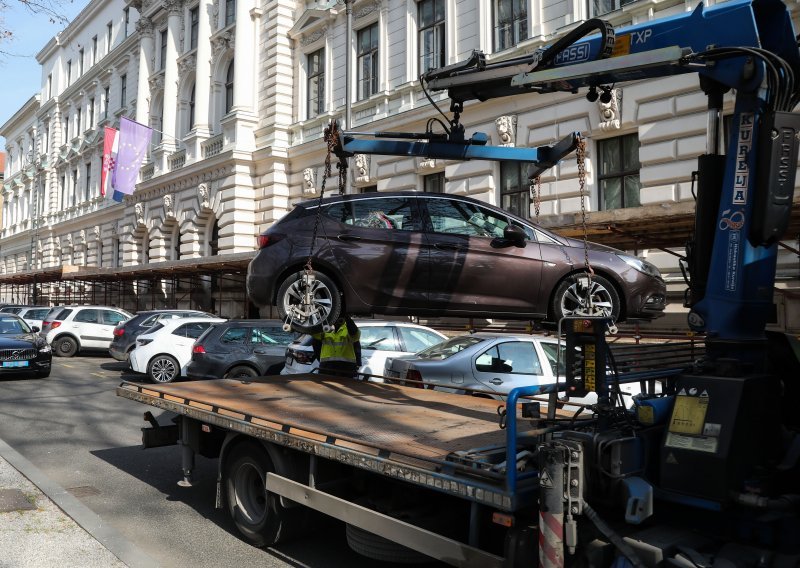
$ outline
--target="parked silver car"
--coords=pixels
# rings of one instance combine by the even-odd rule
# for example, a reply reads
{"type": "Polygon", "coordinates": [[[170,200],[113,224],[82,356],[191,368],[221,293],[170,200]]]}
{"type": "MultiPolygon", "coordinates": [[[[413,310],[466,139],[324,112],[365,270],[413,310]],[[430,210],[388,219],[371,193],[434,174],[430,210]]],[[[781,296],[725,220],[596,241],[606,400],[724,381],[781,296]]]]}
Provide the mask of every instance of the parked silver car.
{"type": "MultiPolygon", "coordinates": [[[[387,358],[384,374],[387,378],[402,380],[408,379],[433,384],[436,389],[464,393],[469,389],[477,389],[485,392],[479,394],[500,398],[516,387],[553,384],[559,374],[559,381],[564,382],[565,356],[565,346],[563,341],[559,347],[557,338],[541,335],[502,335],[487,333],[477,333],[455,337],[410,356],[387,358]]],[[[640,393],[639,383],[621,385],[621,390],[630,394],[640,393]]],[[[570,400],[590,404],[596,402],[596,395],[590,393],[587,397],[570,400]]]]}

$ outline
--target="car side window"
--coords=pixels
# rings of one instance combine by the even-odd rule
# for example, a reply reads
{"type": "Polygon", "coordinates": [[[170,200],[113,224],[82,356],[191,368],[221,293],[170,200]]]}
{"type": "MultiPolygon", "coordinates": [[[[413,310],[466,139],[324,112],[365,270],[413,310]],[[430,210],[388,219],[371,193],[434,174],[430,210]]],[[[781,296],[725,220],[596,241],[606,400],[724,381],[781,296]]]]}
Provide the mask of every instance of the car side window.
{"type": "Polygon", "coordinates": [[[353,219],[351,202],[347,201],[347,202],[334,203],[323,208],[322,213],[328,217],[342,224],[353,225],[353,219]]]}
{"type": "Polygon", "coordinates": [[[71,314],[73,310],[71,309],[63,309],[55,315],[54,319],[59,321],[63,321],[71,314]]]}
{"type": "Polygon", "coordinates": [[[457,200],[437,198],[428,198],[426,202],[432,230],[438,233],[455,234],[467,236],[475,236],[495,238],[503,236],[505,228],[508,224],[508,219],[504,216],[497,215],[489,210],[470,203],[457,200]]]}
{"type": "Polygon", "coordinates": [[[273,326],[275,327],[268,327],[252,328],[251,333],[251,344],[257,344],[280,345],[288,345],[295,339],[295,334],[283,331],[281,327],[273,326]]]}
{"type": "Polygon", "coordinates": [[[553,374],[561,376],[566,375],[566,347],[562,345],[557,349],[557,344],[551,343],[541,343],[542,348],[549,364],[550,364],[553,374]]]}
{"type": "Polygon", "coordinates": [[[105,324],[114,325],[127,320],[129,318],[123,314],[110,310],[105,310],[101,312],[105,324]]]}
{"type": "Polygon", "coordinates": [[[443,341],[441,337],[436,334],[424,329],[402,327],[396,327],[404,343],[406,351],[415,353],[443,341]]]}
{"type": "Polygon", "coordinates": [[[385,326],[383,327],[366,327],[360,328],[361,336],[360,342],[363,349],[370,349],[380,351],[399,351],[398,347],[392,327],[385,326]]]}
{"type": "Polygon", "coordinates": [[[420,231],[422,226],[414,206],[414,201],[410,198],[397,197],[391,198],[381,198],[357,200],[352,202],[353,214],[353,225],[366,228],[389,229],[404,231],[420,231]]]}
{"type": "Polygon", "coordinates": [[[224,332],[220,339],[220,343],[228,345],[239,344],[244,344],[246,339],[247,334],[247,330],[243,327],[232,327],[224,332]]]}
{"type": "Polygon", "coordinates": [[[148,328],[152,326],[159,321],[159,316],[158,314],[154,314],[144,319],[139,325],[144,328],[148,328]]]}
{"type": "Polygon", "coordinates": [[[83,310],[80,310],[75,316],[73,320],[74,322],[87,323],[100,323],[99,314],[99,310],[93,309],[87,309],[83,310]]]}
{"type": "Polygon", "coordinates": [[[541,366],[533,344],[529,342],[512,341],[498,344],[484,352],[476,358],[476,369],[480,372],[507,373],[538,375],[542,374],[541,366]]]}
{"type": "Polygon", "coordinates": [[[197,339],[211,324],[195,322],[196,323],[187,323],[177,327],[172,333],[174,335],[190,338],[197,339]]]}
{"type": "Polygon", "coordinates": [[[40,310],[29,310],[26,312],[24,317],[28,319],[32,319],[37,320],[45,318],[49,310],[45,309],[40,310]]]}

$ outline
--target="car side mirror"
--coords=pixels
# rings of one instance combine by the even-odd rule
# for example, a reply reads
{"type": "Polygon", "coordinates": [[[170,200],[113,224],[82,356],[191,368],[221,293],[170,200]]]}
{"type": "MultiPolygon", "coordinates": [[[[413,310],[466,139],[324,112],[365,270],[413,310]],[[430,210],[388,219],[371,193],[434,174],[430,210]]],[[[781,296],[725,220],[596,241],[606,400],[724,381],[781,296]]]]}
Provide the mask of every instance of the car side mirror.
{"type": "Polygon", "coordinates": [[[510,242],[516,246],[524,247],[526,243],[526,234],[524,230],[518,226],[510,224],[505,227],[504,232],[504,239],[510,242]]]}
{"type": "Polygon", "coordinates": [[[31,331],[34,333],[39,332],[41,331],[39,327],[37,326],[31,326],[31,331]]]}

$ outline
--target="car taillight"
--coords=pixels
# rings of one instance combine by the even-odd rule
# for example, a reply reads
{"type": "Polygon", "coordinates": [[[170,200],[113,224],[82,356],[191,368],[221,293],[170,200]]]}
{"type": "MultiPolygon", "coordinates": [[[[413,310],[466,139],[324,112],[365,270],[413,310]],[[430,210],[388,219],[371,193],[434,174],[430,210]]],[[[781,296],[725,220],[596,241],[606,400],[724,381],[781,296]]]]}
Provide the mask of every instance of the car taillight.
{"type": "Polygon", "coordinates": [[[206,351],[203,345],[195,345],[192,350],[193,355],[194,354],[204,354],[207,352],[206,351]]]}
{"type": "Polygon", "coordinates": [[[123,328],[119,327],[121,328],[116,328],[113,330],[113,334],[115,337],[119,337],[123,335],[124,335],[124,328],[123,328]]]}
{"type": "Polygon", "coordinates": [[[422,381],[423,379],[420,371],[413,369],[407,371],[406,375],[406,379],[412,381],[419,381],[417,382],[409,383],[408,386],[419,388],[424,388],[422,381]]]}
{"type": "Polygon", "coordinates": [[[296,350],[290,350],[289,353],[294,359],[296,361],[301,364],[311,364],[314,359],[314,355],[313,351],[311,352],[296,350]]]}
{"type": "Polygon", "coordinates": [[[282,239],[284,235],[276,233],[269,234],[260,234],[257,238],[257,244],[259,249],[262,249],[274,244],[282,239]]]}
{"type": "Polygon", "coordinates": [[[51,324],[51,329],[53,329],[58,328],[61,324],[61,322],[59,321],[53,321],[51,324]]]}

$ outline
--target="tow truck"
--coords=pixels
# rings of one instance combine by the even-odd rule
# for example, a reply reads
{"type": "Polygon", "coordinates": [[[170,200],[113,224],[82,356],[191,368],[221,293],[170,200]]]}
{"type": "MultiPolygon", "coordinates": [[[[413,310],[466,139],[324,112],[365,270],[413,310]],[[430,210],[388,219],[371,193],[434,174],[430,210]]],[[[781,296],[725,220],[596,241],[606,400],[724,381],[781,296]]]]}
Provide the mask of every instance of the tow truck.
{"type": "Polygon", "coordinates": [[[707,152],[699,158],[695,235],[687,250],[689,326],[706,334],[705,358],[690,366],[659,365],[652,369],[621,372],[606,341],[608,317],[577,314],[559,322],[566,341],[566,381],[555,386],[515,388],[500,406],[494,401],[397,384],[351,381],[316,375],[196,382],[156,386],[122,382],[116,394],[177,415],[173,424],[163,425],[148,411],[142,439],[146,447],[178,443],[182,454],[182,485],[191,486],[195,454],[219,458],[217,507],[226,507],[243,537],[256,546],[272,545],[307,528],[310,509],[345,521],[349,546],[373,559],[394,560],[432,557],[455,566],[599,566],[776,567],[800,565],[800,419],[793,409],[800,393],[800,346],[795,338],[766,331],[775,279],[776,247],[789,223],[797,163],[800,117],[792,112],[799,99],[800,53],[788,10],[779,0],[736,0],[616,30],[602,20],[591,20],[532,55],[490,64],[480,52],[464,62],[430,72],[421,78],[427,89],[449,92],[452,116],[438,133],[337,133],[328,148],[343,159],[356,153],[527,161],[531,178],[582,145],[579,132],[552,146],[520,149],[488,147],[486,135],[466,136],[458,118],[469,100],[586,89],[590,98],[605,95],[614,83],[695,72],[708,99],[707,152]],[[737,93],[729,143],[724,151],[720,134],[723,94],[732,88],[737,93]],[[646,390],[630,408],[620,402],[619,383],[640,381],[646,390]],[[572,412],[562,396],[580,396],[596,391],[598,403],[572,412]]]}

